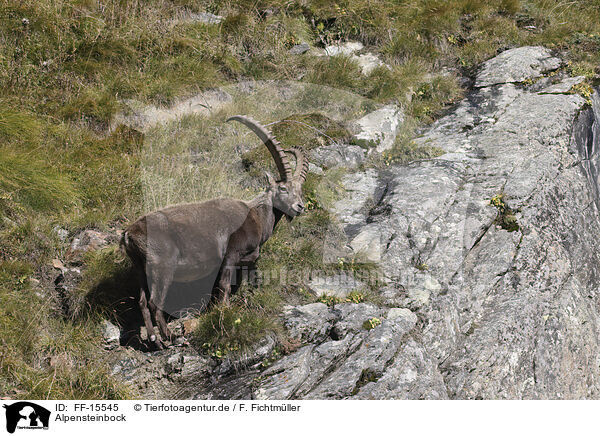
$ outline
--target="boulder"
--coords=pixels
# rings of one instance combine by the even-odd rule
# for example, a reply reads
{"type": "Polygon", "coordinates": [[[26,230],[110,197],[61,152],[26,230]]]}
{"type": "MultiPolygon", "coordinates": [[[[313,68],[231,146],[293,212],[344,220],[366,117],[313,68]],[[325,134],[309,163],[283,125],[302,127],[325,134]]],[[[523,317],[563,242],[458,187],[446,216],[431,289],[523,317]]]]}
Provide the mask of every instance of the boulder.
{"type": "Polygon", "coordinates": [[[336,56],[341,55],[350,57],[352,60],[356,61],[364,75],[368,75],[376,68],[383,66],[391,68],[381,60],[378,55],[370,52],[366,52],[359,54],[355,54],[358,52],[363,51],[364,47],[362,43],[355,41],[349,41],[347,42],[339,42],[335,44],[328,45],[322,50],[315,50],[315,54],[318,56],[336,56]]]}
{"type": "Polygon", "coordinates": [[[321,167],[328,168],[344,167],[347,168],[356,168],[364,162],[366,157],[366,150],[360,146],[343,144],[333,144],[319,147],[311,151],[311,162],[321,167]]]}
{"type": "Polygon", "coordinates": [[[310,48],[309,44],[305,43],[300,43],[302,44],[297,44],[290,48],[289,53],[295,55],[303,54],[309,51],[311,49],[310,48]]]}
{"type": "Polygon", "coordinates": [[[538,78],[546,72],[558,69],[562,63],[558,57],[553,56],[549,49],[541,47],[535,47],[527,46],[506,51],[486,62],[484,62],[476,79],[475,87],[483,87],[506,83],[517,83],[538,78]]]}
{"type": "Polygon", "coordinates": [[[356,121],[352,129],[357,132],[354,136],[357,142],[363,144],[368,147],[376,148],[377,152],[381,152],[390,149],[394,144],[398,131],[404,120],[404,114],[402,110],[396,106],[392,105],[387,105],[368,114],[356,121]]]}
{"type": "Polygon", "coordinates": [[[114,235],[96,230],[87,229],[77,234],[73,239],[67,254],[67,259],[72,262],[76,262],[81,261],[84,254],[91,251],[96,251],[106,246],[115,240],[114,235]]]}
{"type": "Polygon", "coordinates": [[[110,349],[114,349],[119,346],[121,333],[119,328],[107,320],[103,320],[101,324],[102,335],[104,339],[105,344],[105,348],[110,349]]]}
{"type": "Polygon", "coordinates": [[[327,45],[324,50],[324,54],[327,56],[346,55],[346,56],[350,55],[359,50],[363,49],[363,43],[358,42],[347,41],[349,42],[341,42],[337,44],[327,45]]]}
{"type": "Polygon", "coordinates": [[[362,73],[365,75],[369,75],[373,70],[381,66],[386,66],[386,64],[376,55],[372,53],[365,53],[360,55],[353,57],[358,63],[361,68],[362,73]]]}

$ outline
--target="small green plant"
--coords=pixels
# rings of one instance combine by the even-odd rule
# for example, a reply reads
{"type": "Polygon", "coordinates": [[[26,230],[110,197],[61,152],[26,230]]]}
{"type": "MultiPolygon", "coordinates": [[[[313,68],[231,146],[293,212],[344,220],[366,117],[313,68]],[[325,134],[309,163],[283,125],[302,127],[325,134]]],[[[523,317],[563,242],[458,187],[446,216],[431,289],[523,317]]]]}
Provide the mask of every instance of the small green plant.
{"type": "Polygon", "coordinates": [[[584,82],[577,84],[572,86],[569,92],[573,94],[577,94],[585,99],[587,105],[592,105],[592,97],[594,93],[594,88],[588,83],[584,81],[584,82]]]}
{"type": "Polygon", "coordinates": [[[538,78],[527,78],[520,83],[524,86],[530,86],[537,82],[540,79],[538,78]]]}
{"type": "Polygon", "coordinates": [[[207,342],[202,344],[202,349],[209,355],[214,358],[219,359],[226,357],[229,353],[239,351],[239,345],[234,345],[212,344],[207,342]]]}
{"type": "Polygon", "coordinates": [[[333,307],[337,304],[344,302],[344,299],[334,295],[322,294],[322,295],[318,297],[317,302],[320,302],[325,304],[328,306],[333,307]]]}
{"type": "Polygon", "coordinates": [[[374,149],[377,148],[380,143],[381,142],[379,138],[375,140],[369,139],[353,138],[351,143],[353,144],[351,145],[356,145],[366,150],[374,149]]]}
{"type": "MultiPolygon", "coordinates": [[[[594,68],[588,64],[582,63],[575,63],[569,62],[567,65],[567,70],[571,76],[585,76],[587,80],[592,80],[598,78],[594,68]]],[[[600,44],[599,47],[600,49],[600,44]]]]}
{"type": "Polygon", "coordinates": [[[382,321],[378,318],[374,317],[367,320],[363,323],[362,327],[367,330],[371,330],[375,328],[380,325],[381,325],[382,321]]]}
{"type": "Polygon", "coordinates": [[[281,358],[282,354],[281,353],[278,349],[274,349],[269,356],[262,361],[261,360],[260,367],[263,369],[268,367],[281,358]]]}
{"type": "Polygon", "coordinates": [[[516,231],[520,229],[519,225],[516,218],[516,211],[510,208],[505,202],[505,197],[503,193],[501,193],[491,198],[490,203],[493,206],[498,210],[498,214],[496,219],[496,223],[504,229],[510,232],[516,231]]]}
{"type": "Polygon", "coordinates": [[[349,293],[346,297],[346,301],[349,302],[357,304],[365,301],[366,297],[364,293],[354,290],[349,293]]]}

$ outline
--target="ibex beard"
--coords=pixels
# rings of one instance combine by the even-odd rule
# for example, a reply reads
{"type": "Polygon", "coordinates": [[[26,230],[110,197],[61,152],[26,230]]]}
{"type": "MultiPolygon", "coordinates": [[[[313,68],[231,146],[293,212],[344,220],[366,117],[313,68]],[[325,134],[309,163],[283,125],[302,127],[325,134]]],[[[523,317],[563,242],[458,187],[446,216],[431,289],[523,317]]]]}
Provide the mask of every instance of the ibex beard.
{"type": "Polygon", "coordinates": [[[242,262],[254,262],[259,256],[261,247],[271,236],[276,225],[284,215],[289,221],[305,210],[302,195],[302,187],[308,171],[308,162],[302,150],[295,148],[283,149],[275,138],[261,125],[256,121],[244,116],[235,116],[228,119],[238,121],[250,128],[262,141],[272,155],[280,176],[278,180],[267,173],[268,186],[264,192],[249,202],[225,197],[202,202],[175,205],[146,214],[133,223],[124,231],[121,241],[121,246],[131,259],[140,283],[139,304],[149,339],[159,349],[164,348],[164,342],[156,335],[153,325],[153,318],[158,327],[163,340],[172,341],[172,335],[167,326],[164,308],[167,295],[172,284],[199,281],[211,284],[211,304],[228,303],[235,268],[242,262]],[[293,172],[288,159],[288,154],[294,156],[296,164],[293,172]]]}

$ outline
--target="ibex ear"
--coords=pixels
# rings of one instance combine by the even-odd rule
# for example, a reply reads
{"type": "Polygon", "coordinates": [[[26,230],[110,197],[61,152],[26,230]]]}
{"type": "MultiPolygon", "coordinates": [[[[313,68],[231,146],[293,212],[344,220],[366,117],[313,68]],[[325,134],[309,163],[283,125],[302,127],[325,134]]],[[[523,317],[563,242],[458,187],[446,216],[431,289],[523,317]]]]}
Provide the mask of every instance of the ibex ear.
{"type": "Polygon", "coordinates": [[[270,186],[275,186],[276,184],[276,182],[274,178],[269,172],[265,171],[265,176],[266,174],[267,181],[270,186]]]}

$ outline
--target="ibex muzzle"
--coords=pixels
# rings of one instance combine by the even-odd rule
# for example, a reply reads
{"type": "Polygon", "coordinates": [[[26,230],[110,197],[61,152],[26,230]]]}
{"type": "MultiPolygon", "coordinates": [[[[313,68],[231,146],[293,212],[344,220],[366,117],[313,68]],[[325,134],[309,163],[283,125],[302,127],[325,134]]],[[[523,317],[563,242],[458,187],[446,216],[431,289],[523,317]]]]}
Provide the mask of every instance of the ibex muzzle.
{"type": "Polygon", "coordinates": [[[295,147],[285,151],[271,134],[257,122],[245,116],[235,116],[228,119],[238,121],[249,127],[264,143],[272,155],[280,176],[278,181],[267,173],[269,186],[262,194],[250,201],[222,198],[202,202],[172,206],[152,212],[140,218],[124,231],[121,244],[131,259],[138,274],[140,282],[140,306],[149,339],[159,348],[163,348],[163,343],[155,334],[152,321],[153,316],[164,340],[172,340],[166,323],[164,311],[168,289],[173,282],[190,282],[202,279],[210,283],[212,303],[227,302],[230,296],[233,273],[240,262],[253,262],[258,258],[261,245],[271,236],[278,221],[284,215],[290,220],[303,212],[302,187],[308,171],[308,163],[303,152],[295,147]],[[293,172],[288,159],[288,154],[295,156],[296,165],[293,172]]]}

